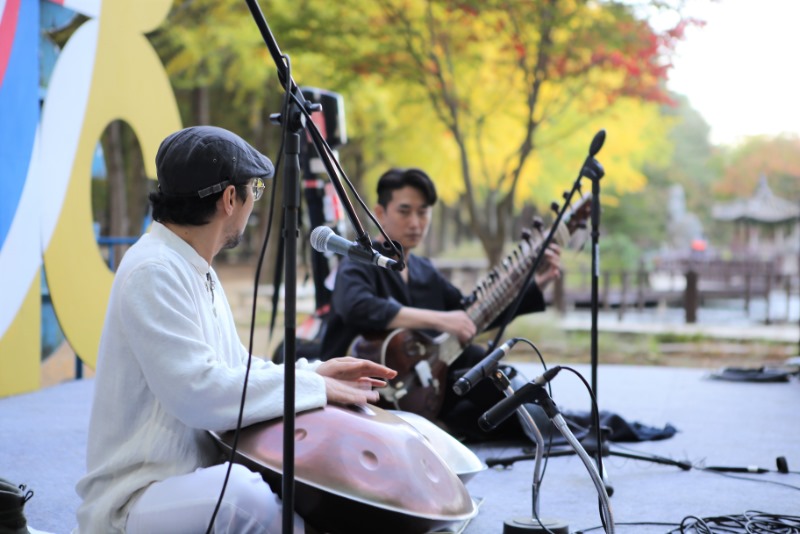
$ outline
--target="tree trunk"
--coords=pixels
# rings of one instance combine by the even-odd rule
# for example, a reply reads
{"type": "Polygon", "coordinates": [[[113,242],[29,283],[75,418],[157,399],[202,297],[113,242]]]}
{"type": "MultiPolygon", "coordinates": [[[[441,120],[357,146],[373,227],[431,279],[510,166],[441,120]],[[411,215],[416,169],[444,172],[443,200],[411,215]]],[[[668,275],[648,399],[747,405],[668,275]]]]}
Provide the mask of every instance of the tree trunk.
{"type": "MultiPolygon", "coordinates": [[[[126,181],[124,165],[121,126],[121,121],[113,121],[108,128],[104,150],[106,155],[109,203],[109,236],[116,237],[129,235],[129,220],[127,212],[127,200],[126,181]]],[[[116,270],[122,253],[122,246],[112,246],[114,260],[109,265],[112,270],[116,270]]]]}
{"type": "Polygon", "coordinates": [[[439,222],[437,226],[434,230],[436,238],[435,243],[435,247],[434,249],[436,253],[441,253],[445,248],[445,243],[447,243],[447,237],[449,226],[449,221],[452,216],[451,211],[452,211],[447,205],[440,201],[438,212],[439,210],[439,222]]]}
{"type": "Polygon", "coordinates": [[[463,206],[465,201],[463,194],[459,198],[454,208],[454,243],[457,248],[459,246],[464,236],[465,230],[465,226],[461,215],[463,206]]]}
{"type": "Polygon", "coordinates": [[[192,90],[192,112],[197,124],[202,125],[210,124],[211,120],[210,115],[210,102],[209,91],[207,87],[197,87],[192,90]]]}
{"type": "Polygon", "coordinates": [[[144,164],[140,145],[132,129],[126,126],[122,131],[126,157],[125,166],[128,179],[128,194],[127,211],[129,222],[129,235],[134,236],[141,235],[146,229],[144,222],[148,217],[150,208],[148,196],[149,192],[153,186],[145,173],[144,164]]]}

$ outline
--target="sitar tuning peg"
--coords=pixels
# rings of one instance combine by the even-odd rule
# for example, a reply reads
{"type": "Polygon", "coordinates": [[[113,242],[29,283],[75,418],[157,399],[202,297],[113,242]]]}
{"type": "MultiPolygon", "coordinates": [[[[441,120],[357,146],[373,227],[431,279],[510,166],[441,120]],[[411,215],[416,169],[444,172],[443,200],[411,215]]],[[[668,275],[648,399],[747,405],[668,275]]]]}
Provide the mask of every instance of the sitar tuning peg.
{"type": "MultiPolygon", "coordinates": [[[[550,208],[553,212],[558,213],[559,209],[559,204],[555,202],[553,202],[550,204],[550,208]]],[[[567,199],[566,193],[564,197],[566,201],[566,197],[567,199]]]]}

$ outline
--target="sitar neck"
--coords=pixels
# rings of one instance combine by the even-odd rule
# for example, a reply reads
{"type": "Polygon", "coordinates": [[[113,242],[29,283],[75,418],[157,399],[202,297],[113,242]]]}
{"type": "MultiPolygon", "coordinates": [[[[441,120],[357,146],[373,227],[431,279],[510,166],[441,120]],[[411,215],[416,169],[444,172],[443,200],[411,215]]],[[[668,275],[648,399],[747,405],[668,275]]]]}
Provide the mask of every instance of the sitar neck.
{"type": "Polygon", "coordinates": [[[537,244],[543,241],[541,232],[537,231],[536,240],[532,234],[525,235],[511,253],[507,256],[484,277],[478,283],[471,296],[472,303],[467,307],[466,311],[475,324],[478,331],[483,331],[493,322],[512,301],[519,292],[524,290],[523,285],[529,271],[533,265],[539,248],[537,244]]]}
{"type": "MultiPolygon", "coordinates": [[[[545,240],[551,229],[544,231],[539,223],[531,230],[523,232],[523,237],[508,256],[479,281],[468,300],[469,304],[466,311],[475,324],[478,331],[483,331],[499,316],[524,288],[525,280],[537,257],[545,240]]],[[[585,195],[575,207],[568,210],[553,232],[553,241],[562,248],[566,248],[575,229],[584,226],[589,214],[591,195],[585,195]]]]}
{"type": "MultiPolygon", "coordinates": [[[[523,231],[523,237],[509,255],[480,280],[467,300],[468,304],[465,311],[475,324],[478,332],[484,331],[513,301],[524,288],[524,283],[550,230],[542,231],[543,225],[538,224],[531,230],[523,231]]],[[[567,248],[574,230],[584,227],[590,213],[591,194],[587,194],[573,207],[566,212],[553,232],[553,241],[562,248],[567,248]]],[[[457,339],[448,334],[442,334],[435,339],[439,347],[439,358],[449,365],[460,355],[463,349],[457,339]]]]}

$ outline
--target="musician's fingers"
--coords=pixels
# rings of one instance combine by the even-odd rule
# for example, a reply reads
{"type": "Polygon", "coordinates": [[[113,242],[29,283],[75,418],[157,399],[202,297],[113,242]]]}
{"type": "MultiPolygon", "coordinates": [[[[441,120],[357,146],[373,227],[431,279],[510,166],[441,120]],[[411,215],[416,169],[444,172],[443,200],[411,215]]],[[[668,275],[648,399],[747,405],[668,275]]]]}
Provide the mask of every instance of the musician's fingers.
{"type": "Polygon", "coordinates": [[[384,366],[371,361],[347,356],[349,357],[335,358],[324,362],[317,368],[317,372],[324,376],[328,376],[347,380],[351,380],[366,376],[373,377],[390,379],[396,376],[396,371],[384,366]]]}
{"type": "Polygon", "coordinates": [[[545,250],[545,263],[552,265],[560,265],[560,251],[555,250],[555,251],[549,248],[545,250]]]}
{"type": "Polygon", "coordinates": [[[380,364],[368,360],[358,359],[353,362],[348,362],[347,367],[344,371],[348,378],[370,377],[391,379],[398,375],[396,371],[380,364]]]}
{"type": "Polygon", "coordinates": [[[462,345],[470,341],[474,337],[476,333],[476,329],[474,324],[470,323],[470,325],[467,325],[458,332],[457,331],[456,335],[462,345]]]}
{"type": "Polygon", "coordinates": [[[362,369],[362,376],[391,379],[397,375],[397,371],[383,365],[373,362],[365,360],[361,360],[367,362],[368,365],[362,369]]]}
{"type": "Polygon", "coordinates": [[[361,377],[357,380],[357,384],[361,387],[364,387],[368,389],[375,387],[379,388],[387,386],[387,381],[371,377],[361,377]]]}
{"type": "Polygon", "coordinates": [[[375,404],[379,399],[377,392],[365,392],[361,393],[352,393],[340,394],[335,397],[328,397],[328,404],[350,405],[355,404],[375,404]]]}
{"type": "Polygon", "coordinates": [[[556,243],[555,242],[551,242],[546,252],[551,252],[557,255],[560,255],[561,251],[561,247],[556,243]]]}
{"type": "Polygon", "coordinates": [[[475,336],[477,332],[477,328],[475,324],[470,320],[465,326],[464,333],[471,338],[471,337],[475,336]]]}
{"type": "Polygon", "coordinates": [[[380,399],[377,392],[370,389],[363,389],[359,387],[355,387],[351,384],[329,377],[325,377],[326,389],[326,395],[328,403],[347,404],[354,404],[370,402],[376,402],[380,399]]]}

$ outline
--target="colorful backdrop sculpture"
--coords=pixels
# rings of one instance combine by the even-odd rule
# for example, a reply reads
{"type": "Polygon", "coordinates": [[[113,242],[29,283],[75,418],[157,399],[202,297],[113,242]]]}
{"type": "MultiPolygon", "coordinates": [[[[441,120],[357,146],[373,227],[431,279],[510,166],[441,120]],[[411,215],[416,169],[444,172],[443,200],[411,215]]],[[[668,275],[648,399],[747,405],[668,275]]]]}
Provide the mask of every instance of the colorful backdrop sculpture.
{"type": "Polygon", "coordinates": [[[56,316],[70,346],[85,363],[93,367],[113,275],[103,259],[93,233],[90,187],[92,157],[101,134],[112,120],[125,120],[136,133],[143,153],[147,175],[155,178],[154,158],[160,139],[181,126],[176,100],[164,68],[145,35],[164,21],[173,0],[50,0],[89,17],[69,40],[59,55],[40,108],[38,56],[39,0],[0,0],[0,204],[0,397],[37,389],[40,385],[41,274],[45,275],[56,316]]]}

